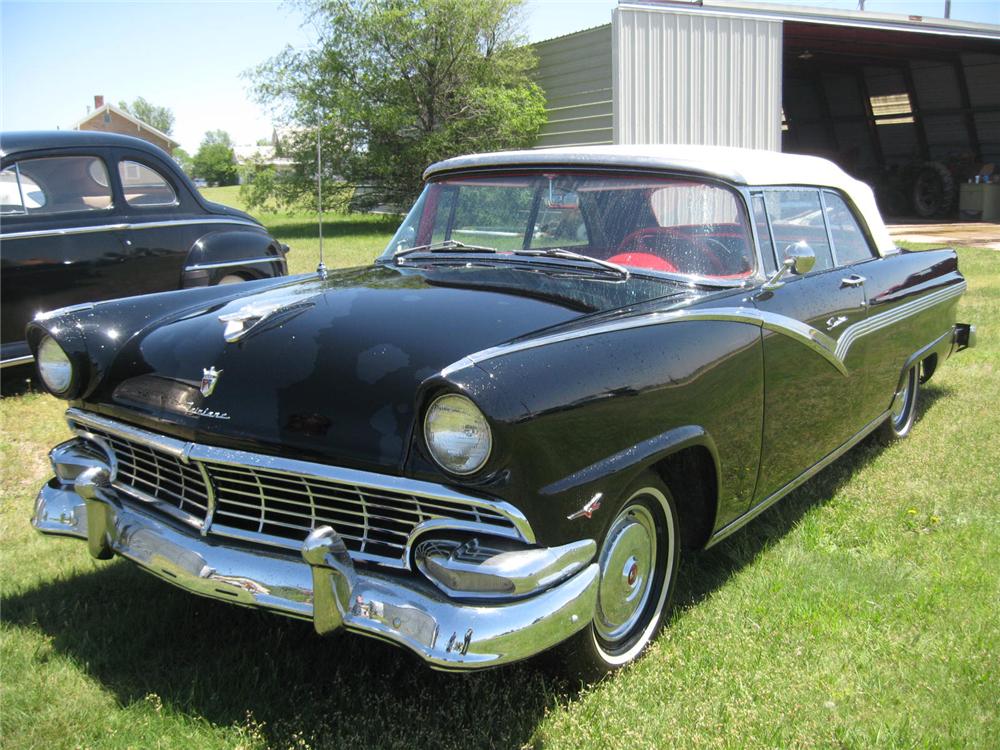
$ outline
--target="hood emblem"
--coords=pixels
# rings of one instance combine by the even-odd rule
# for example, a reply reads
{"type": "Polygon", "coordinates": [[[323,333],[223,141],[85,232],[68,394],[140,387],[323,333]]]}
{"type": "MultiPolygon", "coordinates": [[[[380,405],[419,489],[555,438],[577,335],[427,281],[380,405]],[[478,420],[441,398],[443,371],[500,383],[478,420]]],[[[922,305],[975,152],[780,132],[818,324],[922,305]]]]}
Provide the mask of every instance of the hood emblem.
{"type": "Polygon", "coordinates": [[[588,519],[591,519],[593,515],[601,506],[602,493],[597,493],[594,497],[589,500],[581,509],[567,516],[567,520],[573,520],[584,517],[588,519]]]}
{"type": "Polygon", "coordinates": [[[216,370],[213,365],[211,368],[203,369],[203,373],[200,386],[200,392],[206,398],[212,395],[223,370],[216,370]]]}
{"type": "Polygon", "coordinates": [[[285,320],[306,310],[315,304],[314,298],[318,293],[302,296],[288,296],[269,302],[259,301],[245,305],[236,311],[218,316],[219,321],[226,324],[223,335],[226,342],[235,343],[243,339],[256,329],[260,330],[267,321],[285,320]]]}

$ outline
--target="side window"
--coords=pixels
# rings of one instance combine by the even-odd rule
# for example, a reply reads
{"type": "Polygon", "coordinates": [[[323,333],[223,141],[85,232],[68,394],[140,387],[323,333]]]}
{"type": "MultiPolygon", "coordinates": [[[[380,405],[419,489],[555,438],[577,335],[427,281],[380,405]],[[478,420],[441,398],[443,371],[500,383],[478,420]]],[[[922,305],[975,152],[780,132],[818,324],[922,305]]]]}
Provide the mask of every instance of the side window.
{"type": "Polygon", "coordinates": [[[826,207],[827,220],[833,240],[834,247],[839,265],[846,265],[871,259],[873,254],[865,236],[850,209],[842,198],[835,193],[825,190],[823,196],[826,207]]]}
{"type": "Polygon", "coordinates": [[[776,262],[774,254],[774,247],[771,239],[770,228],[767,221],[764,199],[762,195],[755,195],[752,199],[753,218],[758,236],[765,272],[768,276],[776,272],[776,262]]]}
{"type": "Polygon", "coordinates": [[[85,156],[66,156],[23,160],[5,169],[0,174],[0,214],[51,214],[109,209],[112,205],[112,201],[107,172],[103,161],[97,157],[85,156]]]}
{"type": "Polygon", "coordinates": [[[176,205],[177,201],[176,194],[167,180],[158,172],[152,168],[134,161],[122,160],[119,164],[119,172],[126,201],[131,206],[139,206],[143,207],[176,205]]]}
{"type": "Polygon", "coordinates": [[[773,239],[779,258],[783,258],[786,246],[802,241],[806,242],[813,250],[816,256],[814,272],[831,269],[834,265],[830,245],[828,239],[818,190],[793,189],[767,190],[765,196],[767,211],[773,232],[773,239]]]}

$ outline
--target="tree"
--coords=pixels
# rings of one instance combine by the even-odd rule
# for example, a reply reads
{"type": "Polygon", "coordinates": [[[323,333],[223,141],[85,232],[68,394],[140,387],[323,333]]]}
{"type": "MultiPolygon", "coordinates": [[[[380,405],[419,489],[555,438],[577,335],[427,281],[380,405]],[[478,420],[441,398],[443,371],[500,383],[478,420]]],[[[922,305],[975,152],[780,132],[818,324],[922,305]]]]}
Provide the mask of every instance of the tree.
{"type": "Polygon", "coordinates": [[[190,176],[193,171],[193,158],[182,147],[178,147],[173,150],[171,155],[174,160],[186,174],[190,176]]]}
{"type": "Polygon", "coordinates": [[[174,115],[169,108],[152,104],[140,96],[130,104],[124,101],[119,102],[119,108],[145,123],[167,135],[171,134],[174,122],[174,115]]]}
{"type": "Polygon", "coordinates": [[[192,162],[192,170],[193,176],[203,178],[210,184],[219,185],[231,185],[237,183],[238,173],[231,138],[224,130],[207,131],[192,162]]]}
{"type": "Polygon", "coordinates": [[[288,48],[249,73],[257,100],[272,105],[289,129],[282,148],[297,164],[284,187],[287,200],[299,200],[314,192],[316,137],[322,139],[325,176],[340,178],[348,189],[357,188],[356,201],[405,205],[418,193],[421,172],[429,163],[462,153],[531,146],[545,120],[543,92],[528,78],[536,59],[517,29],[524,0],[299,0],[322,35],[318,45],[306,51],[288,48]]]}

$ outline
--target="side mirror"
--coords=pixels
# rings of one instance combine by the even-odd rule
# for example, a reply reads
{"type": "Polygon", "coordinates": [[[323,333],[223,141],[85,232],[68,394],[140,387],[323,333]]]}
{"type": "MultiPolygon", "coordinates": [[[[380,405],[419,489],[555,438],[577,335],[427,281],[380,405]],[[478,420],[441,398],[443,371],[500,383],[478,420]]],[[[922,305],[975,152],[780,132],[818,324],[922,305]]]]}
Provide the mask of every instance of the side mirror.
{"type": "Polygon", "coordinates": [[[781,266],[773,276],[764,283],[763,289],[769,291],[776,289],[785,283],[780,279],[789,271],[797,275],[803,275],[809,272],[815,266],[816,258],[814,250],[803,240],[786,247],[784,251],[784,259],[781,266]]]}
{"type": "Polygon", "coordinates": [[[814,250],[804,241],[800,241],[786,247],[784,252],[785,258],[783,265],[788,268],[797,275],[803,275],[811,271],[815,264],[816,260],[816,256],[814,250]]]}

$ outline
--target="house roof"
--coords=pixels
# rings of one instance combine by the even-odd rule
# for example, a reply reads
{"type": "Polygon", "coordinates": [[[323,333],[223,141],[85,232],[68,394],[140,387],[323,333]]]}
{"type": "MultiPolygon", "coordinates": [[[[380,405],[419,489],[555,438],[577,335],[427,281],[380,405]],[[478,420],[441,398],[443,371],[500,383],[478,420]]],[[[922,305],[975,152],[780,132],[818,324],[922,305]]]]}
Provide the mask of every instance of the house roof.
{"type": "Polygon", "coordinates": [[[119,108],[109,103],[105,103],[102,107],[98,108],[77,122],[73,127],[74,130],[79,130],[81,126],[106,112],[111,112],[133,123],[140,128],[168,142],[172,148],[180,146],[179,143],[168,135],[119,108]]]}
{"type": "Polygon", "coordinates": [[[841,190],[849,196],[862,214],[881,254],[893,253],[896,249],[877,208],[873,193],[869,186],[853,178],[832,162],[818,157],[740,148],[698,145],[606,145],[539,149],[467,155],[453,158],[431,165],[424,173],[424,179],[449,171],[481,168],[531,166],[598,167],[652,169],[702,175],[748,186],[801,185],[828,187],[841,190]]]}

